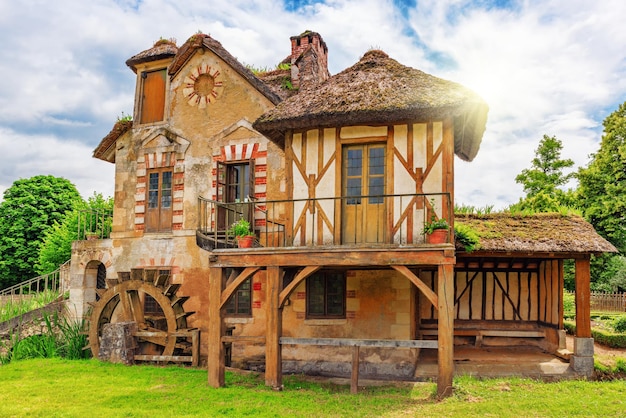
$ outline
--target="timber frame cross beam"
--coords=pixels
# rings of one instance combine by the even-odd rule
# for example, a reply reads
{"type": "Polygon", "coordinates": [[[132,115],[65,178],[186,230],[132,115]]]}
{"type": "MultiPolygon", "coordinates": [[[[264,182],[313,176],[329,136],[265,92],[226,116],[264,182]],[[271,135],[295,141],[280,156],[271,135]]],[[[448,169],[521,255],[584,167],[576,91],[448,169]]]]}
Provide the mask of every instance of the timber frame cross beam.
{"type": "Polygon", "coordinates": [[[397,348],[426,348],[437,349],[438,345],[437,341],[431,340],[384,340],[362,339],[330,338],[294,338],[280,337],[280,345],[304,345],[353,347],[352,352],[351,392],[353,394],[358,393],[359,363],[359,353],[360,347],[397,348]]]}

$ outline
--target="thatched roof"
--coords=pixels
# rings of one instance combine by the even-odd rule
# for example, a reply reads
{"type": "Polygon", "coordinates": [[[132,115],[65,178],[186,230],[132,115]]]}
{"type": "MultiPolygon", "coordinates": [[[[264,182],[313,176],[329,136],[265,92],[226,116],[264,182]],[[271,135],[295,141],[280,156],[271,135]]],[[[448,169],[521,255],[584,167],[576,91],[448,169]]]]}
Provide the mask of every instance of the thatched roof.
{"type": "Polygon", "coordinates": [[[137,64],[173,57],[178,53],[178,49],[174,41],[162,39],[157,41],[152,48],[145,50],[133,56],[126,61],[126,65],[132,69],[136,74],[137,70],[137,64]]]}
{"type": "Polygon", "coordinates": [[[123,135],[132,128],[133,123],[132,120],[118,120],[115,124],[110,132],[101,141],[93,153],[93,157],[110,162],[115,162],[115,154],[112,148],[115,144],[118,138],[123,135]]]}
{"type": "MultiPolygon", "coordinates": [[[[483,215],[455,215],[455,224],[464,224],[469,226],[480,236],[480,252],[499,253],[610,253],[619,252],[614,246],[596,232],[593,226],[580,217],[571,215],[566,216],[554,213],[543,213],[532,215],[515,215],[504,213],[483,215]]],[[[463,252],[463,247],[457,244],[457,249],[463,252]]]]}
{"type": "Polygon", "coordinates": [[[265,84],[279,97],[284,100],[298,93],[297,89],[286,87],[291,84],[291,70],[287,69],[276,69],[274,70],[257,74],[257,77],[265,84]]]}
{"type": "Polygon", "coordinates": [[[280,145],[284,143],[284,135],[287,130],[366,124],[386,124],[425,120],[450,116],[455,120],[455,152],[462,159],[471,161],[478,151],[486,123],[488,106],[476,93],[456,83],[441,79],[400,64],[381,51],[374,50],[366,53],[358,63],[336,75],[314,89],[303,90],[264,114],[254,123],[254,127],[280,145]]]}
{"type": "Polygon", "coordinates": [[[168,73],[172,78],[179,72],[198,49],[203,47],[208,49],[218,56],[271,102],[274,104],[280,103],[281,98],[247,68],[244,66],[223,47],[220,42],[208,35],[204,34],[195,34],[184,44],[181,47],[176,57],[168,69],[168,73]]]}

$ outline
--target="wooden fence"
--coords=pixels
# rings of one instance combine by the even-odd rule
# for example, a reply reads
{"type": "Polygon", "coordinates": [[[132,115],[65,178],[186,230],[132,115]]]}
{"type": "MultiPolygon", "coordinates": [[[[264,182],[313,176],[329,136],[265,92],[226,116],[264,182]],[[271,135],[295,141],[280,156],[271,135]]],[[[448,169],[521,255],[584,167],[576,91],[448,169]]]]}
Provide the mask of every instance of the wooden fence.
{"type": "MultiPolygon", "coordinates": [[[[626,293],[617,293],[591,292],[590,299],[590,307],[592,311],[607,312],[626,312],[626,293]]],[[[565,294],[570,295],[572,301],[573,301],[576,293],[565,291],[565,294]]]]}
{"type": "Polygon", "coordinates": [[[603,311],[622,312],[626,312],[626,293],[610,293],[592,292],[590,297],[591,311],[603,311]]]}

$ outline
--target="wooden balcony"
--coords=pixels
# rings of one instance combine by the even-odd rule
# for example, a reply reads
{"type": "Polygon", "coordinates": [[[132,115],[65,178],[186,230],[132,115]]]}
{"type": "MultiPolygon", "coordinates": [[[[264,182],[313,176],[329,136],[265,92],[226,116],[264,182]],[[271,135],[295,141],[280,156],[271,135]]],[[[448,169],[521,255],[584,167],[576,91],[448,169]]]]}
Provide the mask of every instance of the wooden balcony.
{"type": "Polygon", "coordinates": [[[296,200],[256,201],[248,199],[244,202],[224,203],[199,197],[199,225],[197,233],[197,242],[200,247],[210,251],[236,247],[236,241],[227,232],[231,224],[241,218],[248,220],[253,227],[256,238],[256,248],[324,251],[329,250],[399,248],[429,247],[425,239],[425,225],[433,219],[444,218],[452,225],[445,244],[451,244],[453,237],[453,214],[450,195],[446,193],[414,194],[300,199],[296,200]]]}

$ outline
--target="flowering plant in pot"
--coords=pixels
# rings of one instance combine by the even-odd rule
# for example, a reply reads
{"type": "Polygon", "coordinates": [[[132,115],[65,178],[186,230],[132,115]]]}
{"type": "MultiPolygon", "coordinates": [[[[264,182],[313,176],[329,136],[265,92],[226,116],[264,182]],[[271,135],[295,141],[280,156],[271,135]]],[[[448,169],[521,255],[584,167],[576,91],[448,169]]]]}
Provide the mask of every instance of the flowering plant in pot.
{"type": "Polygon", "coordinates": [[[227,231],[230,236],[234,236],[240,248],[249,248],[253,246],[254,239],[254,235],[251,229],[250,223],[242,217],[237,221],[233,223],[228,231],[227,231]]]}
{"type": "Polygon", "coordinates": [[[439,244],[447,242],[447,236],[449,228],[449,225],[446,219],[442,218],[436,220],[433,214],[430,222],[425,224],[424,229],[426,236],[427,242],[433,244],[439,244]]]}

